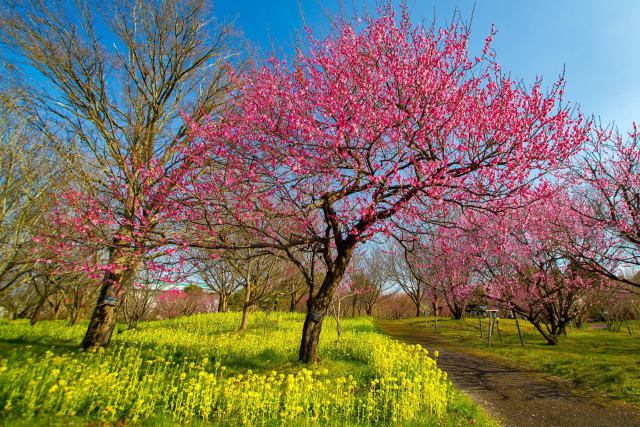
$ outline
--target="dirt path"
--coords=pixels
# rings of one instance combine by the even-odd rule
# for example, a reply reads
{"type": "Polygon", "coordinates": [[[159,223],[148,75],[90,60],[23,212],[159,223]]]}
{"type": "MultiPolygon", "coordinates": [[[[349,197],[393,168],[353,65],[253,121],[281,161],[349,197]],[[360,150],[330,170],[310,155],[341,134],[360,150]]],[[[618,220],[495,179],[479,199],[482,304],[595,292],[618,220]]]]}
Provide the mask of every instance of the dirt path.
{"type": "Polygon", "coordinates": [[[379,325],[393,338],[409,343],[422,345],[431,351],[439,350],[438,366],[447,372],[452,381],[501,422],[504,426],[533,427],[598,427],[602,426],[627,427],[640,426],[640,409],[625,403],[614,401],[585,390],[581,390],[544,375],[503,365],[495,361],[482,358],[451,347],[429,335],[425,330],[415,328],[405,323],[393,321],[380,321],[379,325]]]}

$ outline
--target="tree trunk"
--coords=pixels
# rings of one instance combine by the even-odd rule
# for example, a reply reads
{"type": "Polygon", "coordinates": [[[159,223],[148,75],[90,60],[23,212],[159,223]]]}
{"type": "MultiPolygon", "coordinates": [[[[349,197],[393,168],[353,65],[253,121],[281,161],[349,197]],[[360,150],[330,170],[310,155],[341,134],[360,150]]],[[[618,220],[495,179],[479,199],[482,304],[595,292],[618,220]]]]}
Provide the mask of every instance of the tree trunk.
{"type": "Polygon", "coordinates": [[[251,294],[252,288],[248,283],[245,287],[244,299],[243,303],[242,320],[238,331],[245,331],[248,325],[249,314],[249,310],[251,306],[250,302],[251,298],[251,294]]]}
{"type": "Polygon", "coordinates": [[[69,322],[69,326],[73,326],[77,324],[78,324],[80,316],[80,310],[79,308],[74,306],[70,311],[69,314],[70,315],[69,322]]]}
{"type": "MultiPolygon", "coordinates": [[[[121,275],[109,272],[106,273],[102,283],[98,299],[94,310],[86,333],[82,343],[83,349],[98,348],[105,348],[109,346],[111,338],[116,322],[116,309],[118,300],[122,293],[121,275]]],[[[80,311],[76,309],[76,314],[80,311]]]]}
{"type": "MultiPolygon", "coordinates": [[[[105,348],[109,346],[112,334],[116,324],[116,310],[121,296],[124,295],[126,286],[134,279],[141,264],[137,261],[127,263],[126,255],[117,249],[113,249],[109,258],[110,262],[119,265],[128,265],[129,268],[120,267],[114,271],[110,271],[106,272],[103,278],[97,302],[94,310],[86,333],[82,342],[82,349],[105,348]]],[[[116,240],[114,243],[117,245],[121,242],[116,240]]]]}
{"type": "Polygon", "coordinates": [[[545,339],[549,345],[557,345],[558,343],[557,333],[551,332],[547,333],[542,327],[539,322],[534,323],[532,322],[533,325],[540,333],[545,339]]]}
{"type": "Polygon", "coordinates": [[[219,299],[218,310],[216,310],[220,313],[225,313],[227,310],[227,297],[226,292],[223,291],[219,292],[219,299]]]}
{"type": "Polygon", "coordinates": [[[421,302],[420,301],[416,301],[415,303],[416,309],[416,317],[420,317],[422,312],[421,306],[421,302]]]}
{"type": "Polygon", "coordinates": [[[246,304],[243,304],[242,318],[241,323],[239,329],[239,331],[243,331],[247,329],[249,318],[249,313],[250,305],[246,304]]]}
{"type": "Polygon", "coordinates": [[[68,308],[69,314],[69,325],[72,326],[77,324],[79,320],[80,305],[79,301],[80,297],[79,296],[79,292],[80,292],[78,288],[74,289],[73,302],[68,308]]]}
{"type": "Polygon", "coordinates": [[[137,328],[138,320],[136,316],[134,314],[133,318],[132,316],[128,322],[127,321],[128,326],[128,330],[133,330],[137,328]]]}
{"type": "Polygon", "coordinates": [[[450,310],[455,320],[460,320],[462,319],[464,315],[465,307],[463,304],[459,304],[454,302],[452,309],[450,305],[450,310]]]}
{"type": "Polygon", "coordinates": [[[342,279],[352,255],[353,249],[355,242],[351,242],[351,246],[341,248],[333,264],[333,268],[327,271],[321,286],[315,296],[310,294],[307,303],[307,313],[303,327],[303,331],[299,353],[299,361],[306,363],[311,363],[315,364],[319,362],[317,351],[323,320],[327,312],[334,293],[338,285],[342,279]]]}
{"type": "Polygon", "coordinates": [[[514,311],[513,314],[515,321],[519,338],[520,343],[523,348],[524,346],[524,342],[522,332],[520,327],[519,320],[516,313],[514,311]]]}
{"type": "Polygon", "coordinates": [[[61,306],[61,303],[57,303],[57,304],[52,305],[51,309],[52,315],[52,320],[58,320],[58,318],[61,306]]]}
{"type": "Polygon", "coordinates": [[[326,314],[326,307],[323,312],[319,311],[320,307],[308,302],[308,309],[303,328],[301,344],[299,351],[299,360],[305,363],[318,363],[319,359],[317,355],[317,348],[324,318],[324,314],[326,314]]]}
{"type": "Polygon", "coordinates": [[[341,336],[341,324],[340,320],[341,308],[341,302],[339,299],[337,302],[337,307],[335,307],[334,313],[336,322],[336,326],[338,338],[342,337],[341,336]]]}
{"type": "Polygon", "coordinates": [[[40,312],[41,309],[44,305],[46,301],[46,296],[45,298],[41,298],[41,299],[35,308],[30,317],[30,325],[33,326],[35,325],[37,321],[37,317],[40,312]]]}
{"type": "Polygon", "coordinates": [[[294,291],[292,291],[290,295],[290,305],[289,312],[294,313],[296,310],[296,292],[294,291]]]}

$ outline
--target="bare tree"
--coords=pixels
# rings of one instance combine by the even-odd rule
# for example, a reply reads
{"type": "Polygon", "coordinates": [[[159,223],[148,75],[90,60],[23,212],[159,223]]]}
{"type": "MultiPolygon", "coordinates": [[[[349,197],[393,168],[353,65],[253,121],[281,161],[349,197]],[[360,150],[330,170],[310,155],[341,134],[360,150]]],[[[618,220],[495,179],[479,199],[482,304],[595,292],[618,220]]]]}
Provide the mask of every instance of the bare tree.
{"type": "Polygon", "coordinates": [[[280,258],[270,255],[262,255],[256,256],[249,254],[242,255],[245,251],[235,252],[234,258],[229,258],[230,265],[239,277],[243,295],[242,298],[242,320],[239,329],[240,331],[245,330],[248,325],[249,315],[252,308],[257,305],[263,305],[263,309],[271,301],[287,292],[286,283],[288,275],[287,262],[280,258]]]}
{"type": "Polygon", "coordinates": [[[354,262],[353,284],[354,292],[352,298],[352,315],[357,307],[359,312],[362,307],[367,316],[371,316],[375,305],[391,295],[391,290],[394,285],[390,273],[391,263],[390,256],[379,248],[377,248],[357,257],[354,262]]]}
{"type": "Polygon", "coordinates": [[[176,227],[162,213],[164,199],[173,186],[166,183],[180,165],[180,149],[188,142],[187,127],[180,115],[185,111],[196,123],[215,113],[226,98],[229,83],[225,76],[225,65],[234,52],[231,48],[233,33],[229,26],[217,25],[205,0],[115,1],[104,7],[98,2],[19,0],[4,5],[0,14],[1,37],[4,44],[38,71],[46,85],[44,89],[32,91],[42,115],[45,130],[52,135],[63,133],[69,143],[61,152],[84,193],[103,203],[102,209],[113,212],[118,224],[104,230],[103,246],[95,249],[104,253],[108,263],[116,267],[104,273],[96,307],[82,343],[83,348],[108,346],[115,325],[116,307],[151,251],[162,257],[158,247],[167,228],[176,227]],[[160,176],[150,181],[141,170],[161,171],[160,176]],[[125,191],[114,191],[111,182],[118,182],[125,191]],[[156,192],[158,182],[163,182],[163,195],[156,192]],[[144,234],[137,229],[135,224],[144,224],[144,234]]]}
{"type": "Polygon", "coordinates": [[[425,301],[429,294],[429,287],[426,279],[416,265],[415,254],[411,247],[406,245],[402,245],[399,249],[399,254],[391,258],[390,265],[390,275],[393,282],[410,298],[414,305],[416,316],[419,317],[422,313],[422,308],[425,301]]]}
{"type": "Polygon", "coordinates": [[[148,268],[144,268],[139,274],[136,282],[127,293],[122,304],[122,313],[127,323],[129,329],[135,329],[139,321],[145,319],[153,307],[160,293],[166,284],[154,275],[152,270],[148,268]]]}
{"type": "Polygon", "coordinates": [[[49,203],[49,192],[53,190],[53,177],[56,172],[55,159],[45,140],[29,118],[31,112],[26,110],[25,94],[16,88],[3,84],[0,88],[0,293],[30,281],[34,278],[31,250],[33,243],[34,230],[40,223],[49,203]]]}
{"type": "Polygon", "coordinates": [[[233,268],[227,255],[217,256],[206,251],[197,251],[194,256],[195,269],[198,275],[202,280],[205,286],[215,293],[218,297],[218,305],[217,310],[221,313],[227,312],[229,298],[242,287],[236,269],[233,268]]]}

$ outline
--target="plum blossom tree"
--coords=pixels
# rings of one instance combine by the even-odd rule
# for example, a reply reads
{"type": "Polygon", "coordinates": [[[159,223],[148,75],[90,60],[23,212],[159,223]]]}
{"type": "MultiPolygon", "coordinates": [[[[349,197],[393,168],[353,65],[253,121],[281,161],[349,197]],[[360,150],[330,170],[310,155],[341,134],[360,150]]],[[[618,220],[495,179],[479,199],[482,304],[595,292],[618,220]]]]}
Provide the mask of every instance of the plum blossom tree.
{"type": "Polygon", "coordinates": [[[589,244],[594,251],[600,243],[601,234],[572,210],[568,197],[560,190],[551,197],[547,197],[504,215],[496,215],[480,213],[471,213],[460,219],[457,240],[466,246],[466,254],[476,257],[474,269],[483,276],[486,296],[508,310],[521,315],[531,322],[536,329],[550,345],[555,345],[568,322],[579,316],[586,306],[586,297],[589,291],[599,286],[601,282],[593,274],[589,274],[570,258],[562,236],[581,236],[583,249],[589,244]]]}
{"type": "Polygon", "coordinates": [[[184,287],[175,287],[163,290],[159,293],[155,310],[156,314],[163,318],[168,318],[180,316],[188,316],[196,313],[211,312],[215,304],[214,303],[216,298],[215,294],[207,292],[201,287],[195,284],[190,284],[184,287]]]}
{"type": "Polygon", "coordinates": [[[329,37],[320,40],[309,34],[309,50],[300,50],[293,61],[273,58],[236,76],[237,87],[230,111],[220,121],[192,126],[196,146],[218,164],[217,171],[200,180],[199,195],[207,194],[209,205],[221,210],[224,225],[262,229],[255,244],[290,255],[293,247],[313,247],[321,257],[324,275],[318,284],[298,257],[290,257],[305,276],[310,292],[298,359],[315,363],[322,321],[357,247],[379,233],[393,234],[395,222],[427,221],[452,206],[504,208],[512,203],[515,195],[534,196],[545,190],[540,178],[582,146],[587,134],[583,119],[562,103],[562,81],[553,84],[546,95],[539,80],[528,89],[501,73],[491,49],[492,32],[478,58],[468,52],[469,30],[458,22],[440,29],[411,24],[406,8],[398,18],[389,6],[356,24],[338,19],[329,37]],[[286,229],[255,226],[265,214],[287,219],[291,225],[286,229]]]}
{"type": "Polygon", "coordinates": [[[435,235],[428,239],[420,240],[419,254],[416,260],[417,264],[414,268],[421,270],[421,277],[428,278],[428,285],[433,295],[444,300],[452,316],[456,319],[461,319],[464,315],[467,304],[478,284],[475,271],[476,260],[473,254],[468,253],[463,239],[459,238],[455,229],[444,227],[439,227],[435,235]]]}
{"type": "Polygon", "coordinates": [[[628,274],[629,270],[640,267],[640,130],[635,122],[631,131],[626,136],[611,129],[600,129],[595,132],[593,147],[576,164],[574,171],[574,209],[595,227],[602,229],[609,243],[596,252],[582,251],[579,240],[573,243],[572,251],[575,260],[588,270],[637,288],[639,283],[632,281],[628,274]]]}

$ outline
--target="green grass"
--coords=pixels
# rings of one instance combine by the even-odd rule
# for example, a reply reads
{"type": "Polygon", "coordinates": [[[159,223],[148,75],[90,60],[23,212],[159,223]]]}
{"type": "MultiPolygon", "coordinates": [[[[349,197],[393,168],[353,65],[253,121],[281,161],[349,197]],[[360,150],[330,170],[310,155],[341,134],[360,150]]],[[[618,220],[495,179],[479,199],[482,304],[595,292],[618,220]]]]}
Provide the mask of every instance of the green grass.
{"type": "Polygon", "coordinates": [[[584,386],[603,392],[615,398],[640,405],[640,322],[631,323],[632,336],[624,328],[619,332],[610,332],[605,329],[597,329],[587,326],[581,329],[568,328],[566,337],[562,335],[558,345],[550,347],[530,323],[520,321],[526,347],[521,347],[518,337],[515,321],[507,319],[499,319],[502,342],[494,328],[491,348],[487,348],[486,337],[487,319],[483,319],[483,339],[480,339],[478,319],[470,319],[460,320],[446,319],[439,320],[438,331],[434,331],[434,324],[431,318],[427,327],[424,319],[409,319],[402,321],[425,331],[425,333],[447,342],[447,344],[459,347],[483,356],[495,358],[502,361],[545,373],[549,373],[572,382],[577,385],[584,386]]]}
{"type": "Polygon", "coordinates": [[[322,362],[318,368],[301,365],[296,360],[303,316],[288,313],[254,314],[247,332],[236,332],[241,317],[237,313],[190,316],[176,319],[141,323],[137,330],[129,331],[118,324],[109,352],[82,352],[76,349],[87,324],[69,327],[63,322],[40,322],[33,327],[24,321],[0,321],[0,422],[9,425],[83,425],[107,422],[156,426],[187,425],[331,425],[336,426],[369,425],[492,426],[496,424],[478,406],[448,383],[422,349],[394,342],[381,332],[370,318],[344,320],[343,335],[339,340],[332,320],[325,323],[319,351],[322,362]]]}

